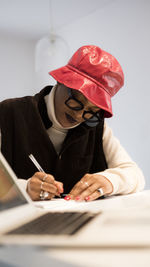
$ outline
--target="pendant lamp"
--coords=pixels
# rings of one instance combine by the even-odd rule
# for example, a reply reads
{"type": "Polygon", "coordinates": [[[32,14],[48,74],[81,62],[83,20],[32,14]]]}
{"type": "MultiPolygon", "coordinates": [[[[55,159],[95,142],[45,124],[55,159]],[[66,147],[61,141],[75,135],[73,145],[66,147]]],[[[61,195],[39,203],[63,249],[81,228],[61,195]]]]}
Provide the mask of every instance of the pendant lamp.
{"type": "Polygon", "coordinates": [[[41,89],[41,87],[48,85],[52,85],[56,83],[54,79],[47,73],[51,71],[52,70],[58,68],[66,64],[69,59],[70,54],[69,51],[69,46],[65,40],[60,36],[55,33],[54,30],[52,19],[52,9],[51,0],[50,2],[50,13],[51,23],[50,32],[36,43],[35,52],[35,74],[36,86],[37,90],[41,89]]]}

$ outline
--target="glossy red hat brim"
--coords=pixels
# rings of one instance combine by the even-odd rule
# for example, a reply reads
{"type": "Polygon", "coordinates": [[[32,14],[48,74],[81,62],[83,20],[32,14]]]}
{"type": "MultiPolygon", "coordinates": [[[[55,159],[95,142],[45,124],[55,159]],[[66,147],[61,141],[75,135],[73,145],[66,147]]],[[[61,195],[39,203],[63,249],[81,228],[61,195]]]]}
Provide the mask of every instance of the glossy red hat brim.
{"type": "Polygon", "coordinates": [[[101,85],[94,82],[91,78],[86,75],[84,76],[77,72],[72,70],[67,64],[66,66],[60,68],[52,71],[48,73],[54,78],[54,79],[60,83],[61,83],[70,88],[78,90],[90,101],[95,105],[104,110],[105,110],[104,116],[107,117],[112,117],[113,115],[112,110],[111,97],[101,85]]]}

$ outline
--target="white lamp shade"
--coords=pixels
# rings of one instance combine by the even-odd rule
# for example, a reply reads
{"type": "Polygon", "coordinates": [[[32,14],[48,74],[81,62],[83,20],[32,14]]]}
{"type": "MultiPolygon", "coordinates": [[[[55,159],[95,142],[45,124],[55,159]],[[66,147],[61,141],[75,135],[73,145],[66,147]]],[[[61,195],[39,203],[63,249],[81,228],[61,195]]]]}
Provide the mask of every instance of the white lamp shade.
{"type": "Polygon", "coordinates": [[[36,82],[36,86],[38,90],[42,87],[46,85],[53,84],[51,85],[55,84],[55,80],[47,73],[51,71],[51,70],[56,69],[64,65],[66,65],[69,59],[69,47],[67,43],[65,42],[63,38],[57,35],[53,35],[51,34],[50,36],[46,36],[39,40],[36,45],[35,52],[35,66],[36,82]]]}

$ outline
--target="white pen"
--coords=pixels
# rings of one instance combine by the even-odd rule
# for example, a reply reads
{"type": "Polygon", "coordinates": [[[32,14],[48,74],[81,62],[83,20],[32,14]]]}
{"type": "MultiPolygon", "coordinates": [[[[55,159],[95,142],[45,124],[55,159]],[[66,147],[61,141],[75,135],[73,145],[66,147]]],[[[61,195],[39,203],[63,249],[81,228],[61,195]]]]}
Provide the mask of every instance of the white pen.
{"type": "MultiPolygon", "coordinates": [[[[29,157],[33,163],[40,172],[44,172],[45,174],[45,172],[35,158],[31,153],[29,156],[29,157]]],[[[64,197],[68,194],[60,194],[61,196],[59,197],[64,197]]]]}
{"type": "Polygon", "coordinates": [[[31,153],[29,156],[29,157],[33,163],[37,168],[40,172],[44,172],[44,171],[35,158],[31,153]]]}

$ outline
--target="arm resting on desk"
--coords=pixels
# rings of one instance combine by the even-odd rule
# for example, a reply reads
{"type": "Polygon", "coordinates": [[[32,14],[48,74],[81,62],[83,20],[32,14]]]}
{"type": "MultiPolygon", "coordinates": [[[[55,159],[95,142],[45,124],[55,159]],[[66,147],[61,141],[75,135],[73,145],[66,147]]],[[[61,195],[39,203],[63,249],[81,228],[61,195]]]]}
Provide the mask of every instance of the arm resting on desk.
{"type": "Polygon", "coordinates": [[[145,180],[142,172],[135,162],[131,160],[130,156],[129,156],[125,150],[121,145],[118,139],[114,137],[112,131],[105,122],[104,128],[103,141],[103,146],[104,152],[108,166],[108,167],[109,168],[102,172],[99,173],[104,176],[112,183],[113,187],[113,191],[110,195],[119,194],[125,194],[137,192],[143,190],[145,184],[145,180]]]}

